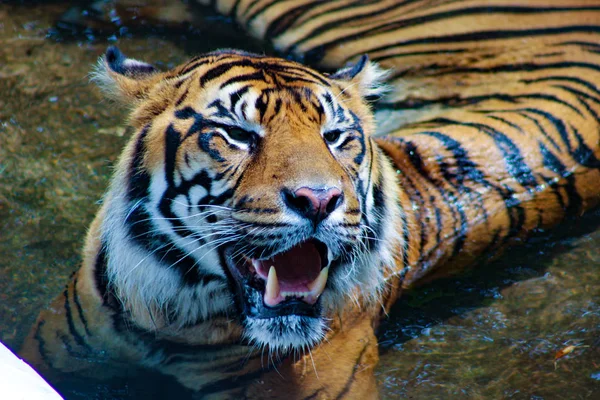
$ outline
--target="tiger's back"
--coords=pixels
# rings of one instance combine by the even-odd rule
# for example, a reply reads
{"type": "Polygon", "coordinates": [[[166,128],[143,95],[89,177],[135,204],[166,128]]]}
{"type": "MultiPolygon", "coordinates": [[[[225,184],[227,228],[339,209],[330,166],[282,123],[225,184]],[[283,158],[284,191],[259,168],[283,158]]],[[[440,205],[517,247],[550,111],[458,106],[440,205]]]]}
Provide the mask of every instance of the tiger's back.
{"type": "Polygon", "coordinates": [[[367,54],[383,67],[393,71],[388,79],[394,90],[376,104],[377,142],[393,160],[401,174],[400,183],[417,206],[412,227],[416,231],[407,236],[412,252],[402,263],[413,267],[404,285],[410,285],[439,266],[444,266],[443,275],[472,263],[482,255],[494,257],[509,243],[517,242],[536,230],[552,227],[569,215],[578,215],[598,204],[599,155],[598,88],[600,83],[598,48],[598,23],[600,8],[595,1],[559,1],[517,2],[495,1],[372,2],[346,1],[335,5],[311,1],[303,2],[291,11],[276,2],[260,5],[250,2],[221,1],[215,6],[224,14],[229,13],[255,37],[271,41],[277,50],[320,68],[331,69],[367,54]]]}

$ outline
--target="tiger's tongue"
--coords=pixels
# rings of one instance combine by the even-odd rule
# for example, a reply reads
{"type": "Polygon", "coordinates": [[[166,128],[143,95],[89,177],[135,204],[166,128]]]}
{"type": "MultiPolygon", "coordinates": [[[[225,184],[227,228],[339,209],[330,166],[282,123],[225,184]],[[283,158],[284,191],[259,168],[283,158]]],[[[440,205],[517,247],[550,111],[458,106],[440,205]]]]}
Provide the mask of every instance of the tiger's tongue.
{"type": "Polygon", "coordinates": [[[327,277],[328,267],[323,273],[321,269],[322,259],[316,247],[312,242],[304,242],[287,251],[279,254],[267,260],[253,260],[256,271],[266,282],[266,287],[264,299],[265,303],[270,306],[275,306],[288,297],[294,297],[299,298],[310,304],[314,304],[324,289],[327,277]]]}
{"type": "Polygon", "coordinates": [[[287,251],[279,254],[268,260],[261,260],[257,272],[266,279],[268,275],[270,267],[274,266],[276,270],[277,276],[281,290],[286,291],[304,291],[299,289],[306,289],[306,285],[317,278],[321,269],[321,258],[315,245],[309,242],[303,242],[287,251]]]}

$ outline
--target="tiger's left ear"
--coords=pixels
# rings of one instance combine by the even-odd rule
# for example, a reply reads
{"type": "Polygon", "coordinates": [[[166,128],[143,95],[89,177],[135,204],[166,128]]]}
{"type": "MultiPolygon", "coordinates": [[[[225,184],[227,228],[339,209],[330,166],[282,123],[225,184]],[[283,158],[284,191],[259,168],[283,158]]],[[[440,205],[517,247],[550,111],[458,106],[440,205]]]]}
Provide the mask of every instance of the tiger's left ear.
{"type": "Polygon", "coordinates": [[[376,63],[369,61],[368,55],[362,55],[358,61],[354,64],[349,65],[335,72],[330,78],[338,80],[350,82],[356,85],[360,94],[364,98],[371,97],[379,97],[388,92],[390,88],[385,82],[391,71],[380,68],[376,63]]]}
{"type": "Polygon", "coordinates": [[[126,57],[117,47],[111,46],[107,50],[104,56],[100,58],[96,67],[91,74],[91,79],[107,97],[125,103],[129,103],[132,101],[144,99],[150,88],[156,84],[162,74],[153,66],[144,62],[126,57]]]}

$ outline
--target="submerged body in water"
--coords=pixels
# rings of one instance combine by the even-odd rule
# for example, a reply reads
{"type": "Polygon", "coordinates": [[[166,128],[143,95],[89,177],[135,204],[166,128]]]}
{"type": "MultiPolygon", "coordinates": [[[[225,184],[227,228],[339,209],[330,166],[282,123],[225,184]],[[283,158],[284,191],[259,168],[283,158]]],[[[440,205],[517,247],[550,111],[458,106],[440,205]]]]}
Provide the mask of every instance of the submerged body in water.
{"type": "MultiPolygon", "coordinates": [[[[377,28],[357,35],[352,46],[393,70],[388,78],[392,91],[377,104],[374,118],[367,101],[382,94],[384,72],[363,58],[329,76],[286,60],[232,51],[210,53],[163,73],[148,64],[126,58],[114,48],[106,54],[95,77],[107,95],[132,106],[131,126],[136,131],[124,152],[103,207],[89,233],[84,263],[51,311],[42,314],[23,351],[29,359],[61,371],[78,371],[93,366],[99,355],[149,367],[176,377],[183,385],[207,394],[256,393],[259,376],[276,392],[294,387],[299,397],[322,393],[329,396],[375,394],[372,370],[378,360],[373,328],[402,290],[423,278],[446,273],[493,255],[537,229],[552,227],[567,215],[586,211],[598,202],[598,124],[594,89],[600,80],[595,71],[595,53],[586,50],[584,26],[567,43],[549,34],[529,32],[530,41],[507,56],[506,49],[514,44],[514,36],[487,33],[488,43],[471,42],[463,31],[469,27],[448,24],[442,40],[426,40],[427,26],[437,19],[422,23],[420,37],[401,42],[377,28]],[[324,366],[329,353],[341,359],[318,372],[321,378],[305,368],[310,356],[324,366]],[[410,70],[410,60],[422,69],[423,77],[410,70]],[[545,47],[556,50],[546,57],[536,57],[545,47]],[[464,66],[465,53],[475,57],[472,65],[464,66]],[[453,46],[466,41],[472,46],[459,51],[453,46]],[[268,368],[275,368],[290,379],[284,381],[268,368]],[[431,61],[445,53],[445,64],[431,61]],[[261,349],[272,357],[265,364],[261,349]],[[224,383],[237,376],[237,386],[224,383]],[[420,48],[407,54],[406,45],[420,48]],[[580,69],[591,70],[583,80],[580,69]],[[384,47],[378,34],[389,40],[384,47]]],[[[296,32],[294,52],[304,51],[324,67],[338,66],[353,55],[338,53],[344,38],[318,47],[323,53],[309,51],[302,30],[296,32]]],[[[582,24],[594,9],[551,14],[561,23],[582,24]]],[[[511,22],[513,27],[528,26],[532,10],[511,22]]],[[[277,15],[266,9],[256,16],[267,23],[277,15]]],[[[330,26],[330,35],[342,34],[338,26],[330,26]]],[[[459,16],[447,13],[446,23],[459,16]]]]}

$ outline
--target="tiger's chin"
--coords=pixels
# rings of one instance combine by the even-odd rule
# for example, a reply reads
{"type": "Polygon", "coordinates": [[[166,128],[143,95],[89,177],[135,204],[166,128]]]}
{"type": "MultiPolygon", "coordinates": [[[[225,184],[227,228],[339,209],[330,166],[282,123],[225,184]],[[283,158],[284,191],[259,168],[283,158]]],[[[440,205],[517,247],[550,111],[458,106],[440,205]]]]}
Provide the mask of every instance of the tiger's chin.
{"type": "Polygon", "coordinates": [[[323,318],[294,315],[288,315],[262,319],[247,316],[245,321],[246,335],[250,341],[260,347],[267,346],[271,351],[284,354],[293,351],[309,349],[318,344],[324,338],[327,326],[323,318]]]}
{"type": "Polygon", "coordinates": [[[268,258],[262,258],[257,255],[243,254],[232,246],[224,250],[225,260],[236,288],[241,316],[246,330],[245,335],[250,342],[275,352],[288,352],[314,346],[322,340],[327,329],[327,325],[322,314],[324,298],[329,299],[332,293],[326,293],[329,271],[336,263],[331,261],[326,244],[311,238],[283,251],[273,254],[268,258]]]}

